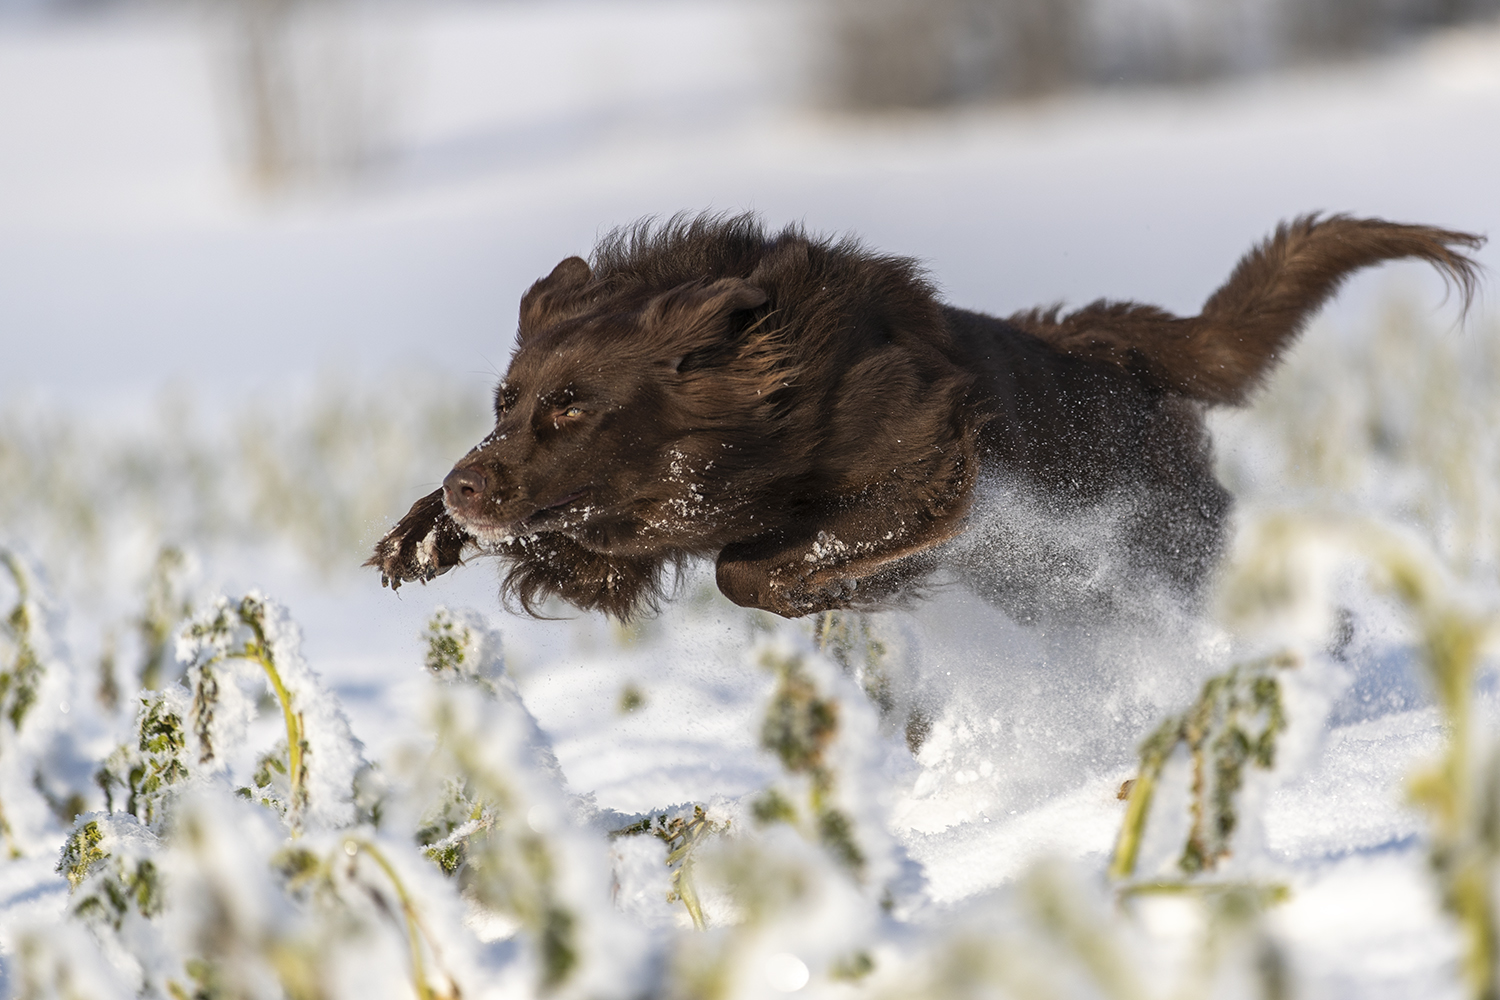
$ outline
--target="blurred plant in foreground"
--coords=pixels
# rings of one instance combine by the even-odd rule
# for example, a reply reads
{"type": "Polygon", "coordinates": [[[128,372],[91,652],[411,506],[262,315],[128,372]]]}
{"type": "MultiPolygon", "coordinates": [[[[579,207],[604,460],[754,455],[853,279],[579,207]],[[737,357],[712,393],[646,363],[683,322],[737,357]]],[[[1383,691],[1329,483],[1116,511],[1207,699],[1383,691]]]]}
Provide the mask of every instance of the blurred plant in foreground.
{"type": "Polygon", "coordinates": [[[1407,532],[1373,521],[1308,517],[1295,515],[1266,517],[1242,540],[1243,555],[1224,592],[1227,615],[1246,627],[1289,634],[1328,634],[1328,580],[1339,563],[1356,562],[1367,567],[1376,586],[1393,595],[1417,624],[1419,651],[1446,725],[1447,746],[1439,762],[1416,771],[1410,778],[1411,799],[1428,814],[1432,828],[1429,856],[1444,906],[1457,921],[1464,939],[1462,972],[1472,998],[1490,1000],[1500,994],[1500,771],[1500,740],[1488,728],[1476,725],[1476,679],[1482,659],[1500,635],[1500,608],[1458,580],[1429,547],[1407,532]]]}
{"type": "Polygon", "coordinates": [[[1167,718],[1141,747],[1141,771],[1121,792],[1129,804],[1109,873],[1115,879],[1135,875],[1136,862],[1156,787],[1171,754],[1181,745],[1187,749],[1191,759],[1190,828],[1177,868],[1189,875],[1212,870],[1230,851],[1230,842],[1238,823],[1236,805],[1247,764],[1268,770],[1275,764],[1276,737],[1287,727],[1278,670],[1297,664],[1290,655],[1276,655],[1236,666],[1206,682],[1198,701],[1186,714],[1167,718]]]}

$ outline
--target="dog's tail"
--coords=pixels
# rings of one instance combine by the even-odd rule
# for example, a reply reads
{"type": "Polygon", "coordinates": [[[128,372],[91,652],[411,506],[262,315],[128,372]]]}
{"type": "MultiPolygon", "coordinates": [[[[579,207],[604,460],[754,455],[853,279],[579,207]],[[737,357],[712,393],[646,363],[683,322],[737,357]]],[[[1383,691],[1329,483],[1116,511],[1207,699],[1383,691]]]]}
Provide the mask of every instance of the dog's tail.
{"type": "Polygon", "coordinates": [[[1273,236],[1242,258],[1227,282],[1208,299],[1181,347],[1191,370],[1177,373],[1186,393],[1213,403],[1240,403],[1255,388],[1296,338],[1312,315],[1331,297],[1345,278],[1362,268],[1392,259],[1419,258],[1432,264],[1457,285],[1466,311],[1476,288],[1476,262],[1451,248],[1476,249],[1484,243],[1483,237],[1437,228],[1336,215],[1321,220],[1314,214],[1279,225],[1273,236]]]}
{"type": "Polygon", "coordinates": [[[1241,404],[1295,340],[1309,319],[1354,271],[1388,260],[1414,257],[1431,263],[1458,287],[1466,311],[1476,290],[1478,263],[1452,248],[1478,249],[1485,241],[1483,237],[1439,228],[1336,215],[1324,218],[1312,213],[1279,225],[1274,234],[1242,258],[1227,282],[1208,299],[1198,317],[1177,318],[1155,308],[1100,302],[1063,318],[1032,313],[1015,320],[1070,354],[1088,355],[1127,366],[1164,389],[1212,404],[1241,404]]]}

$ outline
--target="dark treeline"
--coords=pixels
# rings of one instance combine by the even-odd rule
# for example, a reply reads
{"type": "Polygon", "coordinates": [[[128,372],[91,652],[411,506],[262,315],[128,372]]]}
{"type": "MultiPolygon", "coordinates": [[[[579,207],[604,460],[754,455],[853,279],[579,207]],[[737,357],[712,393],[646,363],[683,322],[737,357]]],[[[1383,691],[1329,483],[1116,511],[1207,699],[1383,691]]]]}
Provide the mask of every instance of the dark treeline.
{"type": "Polygon", "coordinates": [[[869,109],[934,106],[977,100],[1034,96],[1074,86],[1180,83],[1388,50],[1433,29],[1474,21],[1500,12],[1500,0],[1062,0],[830,0],[829,38],[833,48],[826,82],[830,99],[840,106],[869,109]]]}

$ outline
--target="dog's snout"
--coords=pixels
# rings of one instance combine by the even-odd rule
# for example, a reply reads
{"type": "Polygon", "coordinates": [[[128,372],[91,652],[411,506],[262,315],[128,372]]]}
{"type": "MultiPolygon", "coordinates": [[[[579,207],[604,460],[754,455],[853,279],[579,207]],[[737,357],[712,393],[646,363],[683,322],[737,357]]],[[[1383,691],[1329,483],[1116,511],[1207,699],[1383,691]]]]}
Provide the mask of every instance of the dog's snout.
{"type": "Polygon", "coordinates": [[[471,466],[460,466],[454,468],[443,481],[445,501],[451,506],[462,506],[473,503],[485,494],[488,484],[486,476],[482,469],[471,466]]]}

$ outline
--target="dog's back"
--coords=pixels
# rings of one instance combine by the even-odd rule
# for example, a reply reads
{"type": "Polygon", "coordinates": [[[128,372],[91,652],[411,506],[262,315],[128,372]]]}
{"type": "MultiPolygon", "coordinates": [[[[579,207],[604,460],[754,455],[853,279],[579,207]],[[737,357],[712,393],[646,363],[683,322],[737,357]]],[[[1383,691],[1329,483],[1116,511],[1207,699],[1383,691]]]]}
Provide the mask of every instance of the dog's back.
{"type": "Polygon", "coordinates": [[[1062,518],[1082,508],[1113,504],[1119,512],[1113,539],[1132,567],[1187,594],[1193,592],[1218,555],[1230,499],[1215,477],[1203,414],[1206,405],[1243,403],[1340,283],[1357,269],[1389,259],[1412,257],[1429,261],[1458,285],[1466,307],[1476,283],[1475,263],[1451,248],[1480,246],[1480,237],[1441,229],[1338,216],[1321,219],[1310,214],[1285,225],[1245,256],[1197,317],[1176,317],[1156,307],[1100,301],[1070,314],[1035,310],[1000,319],[951,307],[944,309],[948,328],[969,369],[981,373],[982,408],[991,415],[982,432],[988,469],[1062,518]]]}

